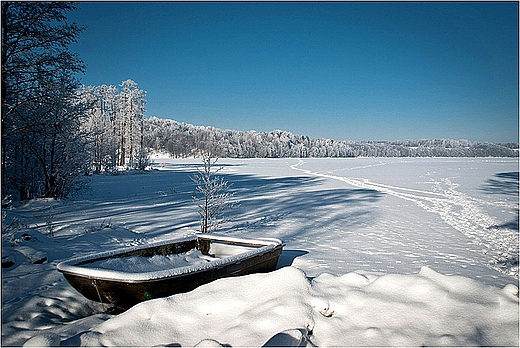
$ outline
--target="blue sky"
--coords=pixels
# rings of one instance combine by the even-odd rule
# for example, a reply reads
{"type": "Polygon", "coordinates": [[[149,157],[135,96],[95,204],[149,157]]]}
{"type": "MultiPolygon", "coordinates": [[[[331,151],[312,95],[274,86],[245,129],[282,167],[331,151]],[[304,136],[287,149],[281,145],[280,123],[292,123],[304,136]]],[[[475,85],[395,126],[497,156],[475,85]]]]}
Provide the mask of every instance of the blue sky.
{"type": "Polygon", "coordinates": [[[518,141],[518,3],[480,3],[458,2],[454,3],[318,2],[248,2],[242,3],[186,2],[81,2],[77,11],[69,13],[69,19],[87,27],[80,42],[71,46],[87,64],[86,74],[80,78],[85,85],[117,85],[130,78],[147,92],[147,115],[227,129],[266,131],[281,129],[297,134],[341,140],[394,140],[434,138],[447,138],[499,142],[518,141]]]}

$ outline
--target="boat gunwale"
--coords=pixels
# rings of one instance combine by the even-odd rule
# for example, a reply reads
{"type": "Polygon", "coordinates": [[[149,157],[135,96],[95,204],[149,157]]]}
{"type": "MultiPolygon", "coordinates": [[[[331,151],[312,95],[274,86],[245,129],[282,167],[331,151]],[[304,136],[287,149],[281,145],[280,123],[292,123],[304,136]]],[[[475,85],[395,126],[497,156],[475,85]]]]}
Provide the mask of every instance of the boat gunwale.
{"type": "Polygon", "coordinates": [[[76,257],[59,263],[57,268],[61,273],[88,279],[127,283],[136,283],[155,282],[170,278],[182,277],[188,274],[194,274],[204,272],[216,268],[222,268],[228,265],[241,262],[245,260],[260,256],[283,247],[282,241],[276,238],[254,239],[248,239],[207,234],[198,234],[196,235],[174,239],[161,241],[144,245],[126,247],[113,250],[76,257]],[[117,257],[124,254],[146,249],[154,248],[176,243],[195,241],[200,239],[219,242],[227,244],[236,244],[240,245],[257,247],[259,248],[194,266],[185,266],[157,271],[147,272],[130,272],[109,270],[98,268],[90,268],[78,265],[83,262],[92,262],[103,259],[117,257]]]}

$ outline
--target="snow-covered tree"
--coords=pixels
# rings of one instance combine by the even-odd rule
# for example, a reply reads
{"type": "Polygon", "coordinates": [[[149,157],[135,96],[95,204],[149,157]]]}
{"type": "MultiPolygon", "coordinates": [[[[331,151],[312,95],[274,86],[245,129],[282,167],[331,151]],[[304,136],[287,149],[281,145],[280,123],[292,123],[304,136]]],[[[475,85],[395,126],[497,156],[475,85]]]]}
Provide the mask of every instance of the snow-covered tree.
{"type": "Polygon", "coordinates": [[[118,164],[118,144],[117,139],[118,129],[116,121],[116,102],[117,88],[113,86],[102,85],[98,87],[84,87],[81,92],[81,95],[89,107],[82,128],[88,136],[88,145],[87,152],[90,156],[91,165],[94,172],[98,173],[102,171],[111,172],[118,164]]]}
{"type": "Polygon", "coordinates": [[[142,133],[144,126],[143,124],[146,100],[145,101],[146,92],[139,89],[134,81],[130,80],[126,80],[121,83],[121,91],[118,95],[118,114],[120,130],[120,166],[136,167],[142,164],[144,147],[144,136],[142,133]]]}
{"type": "Polygon", "coordinates": [[[120,83],[121,91],[118,95],[118,106],[117,113],[119,121],[120,131],[120,166],[125,166],[133,168],[137,167],[143,169],[145,165],[146,153],[144,146],[144,116],[146,100],[145,101],[146,92],[138,88],[136,82],[129,79],[120,83]]]}
{"type": "Polygon", "coordinates": [[[174,157],[196,156],[205,151],[212,150],[214,155],[220,157],[244,157],[248,158],[283,157],[355,157],[360,156],[383,157],[416,157],[435,156],[452,157],[485,156],[518,157],[518,143],[507,144],[475,143],[464,140],[438,139],[426,140],[410,140],[389,142],[385,141],[363,141],[359,142],[346,140],[341,141],[321,138],[311,139],[306,136],[297,136],[289,132],[277,130],[268,132],[221,130],[217,128],[196,126],[165,119],[152,118],[145,122],[146,133],[145,138],[145,145],[152,149],[167,151],[174,157]]]}
{"type": "Polygon", "coordinates": [[[114,86],[83,87],[83,96],[89,103],[88,119],[82,126],[89,131],[90,141],[89,151],[94,171],[111,171],[118,166],[123,166],[127,168],[144,169],[148,164],[148,155],[145,142],[145,101],[146,92],[139,89],[134,81],[128,79],[120,84],[121,90],[114,86]]]}
{"type": "Polygon", "coordinates": [[[76,98],[75,93],[79,84],[74,74],[84,71],[84,66],[79,57],[68,50],[69,44],[77,41],[82,28],[66,22],[66,13],[76,8],[71,2],[10,2],[6,1],[1,3],[2,9],[2,89],[2,121],[1,125],[2,147],[2,185],[3,193],[16,193],[17,198],[25,199],[37,196],[58,197],[65,195],[82,166],[75,154],[83,144],[78,135],[78,118],[81,114],[81,105],[76,98]]]}
{"type": "Polygon", "coordinates": [[[194,196],[197,206],[200,219],[200,231],[203,233],[211,232],[219,228],[222,223],[226,221],[225,217],[223,216],[224,212],[236,206],[236,202],[232,200],[234,194],[229,191],[231,185],[221,176],[217,173],[224,167],[215,168],[218,158],[213,158],[208,154],[204,154],[202,158],[203,169],[199,169],[196,173],[190,176],[192,180],[196,185],[196,192],[194,196]]]}

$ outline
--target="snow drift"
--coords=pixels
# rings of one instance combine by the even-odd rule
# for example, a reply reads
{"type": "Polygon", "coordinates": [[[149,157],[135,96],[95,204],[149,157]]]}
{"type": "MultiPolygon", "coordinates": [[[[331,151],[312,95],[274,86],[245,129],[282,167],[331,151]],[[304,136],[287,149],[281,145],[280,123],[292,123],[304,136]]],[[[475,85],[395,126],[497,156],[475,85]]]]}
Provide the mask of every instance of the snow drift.
{"type": "Polygon", "coordinates": [[[192,346],[209,343],[236,346],[255,346],[285,344],[293,345],[342,346],[480,346],[518,346],[518,288],[512,285],[497,289],[460,276],[444,276],[425,266],[417,275],[392,275],[376,276],[358,273],[349,273],[342,276],[323,274],[311,280],[301,271],[293,267],[286,267],[268,274],[258,274],[215,281],[188,293],[145,302],[81,335],[80,344],[95,346],[144,346],[171,345],[192,346]]]}

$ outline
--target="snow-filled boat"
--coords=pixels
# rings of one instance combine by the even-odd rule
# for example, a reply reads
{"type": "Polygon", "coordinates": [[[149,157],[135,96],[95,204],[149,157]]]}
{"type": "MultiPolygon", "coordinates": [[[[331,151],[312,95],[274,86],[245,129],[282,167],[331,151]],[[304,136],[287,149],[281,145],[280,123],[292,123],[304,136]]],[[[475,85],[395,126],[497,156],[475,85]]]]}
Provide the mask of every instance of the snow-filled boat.
{"type": "Polygon", "coordinates": [[[283,247],[283,242],[276,238],[260,239],[247,239],[207,234],[199,234],[183,238],[124,248],[75,258],[59,263],[57,267],[71,285],[87,298],[104,303],[109,303],[124,309],[143,301],[193,290],[199,286],[224,277],[236,276],[259,272],[268,272],[276,269],[277,263],[283,247]]]}

